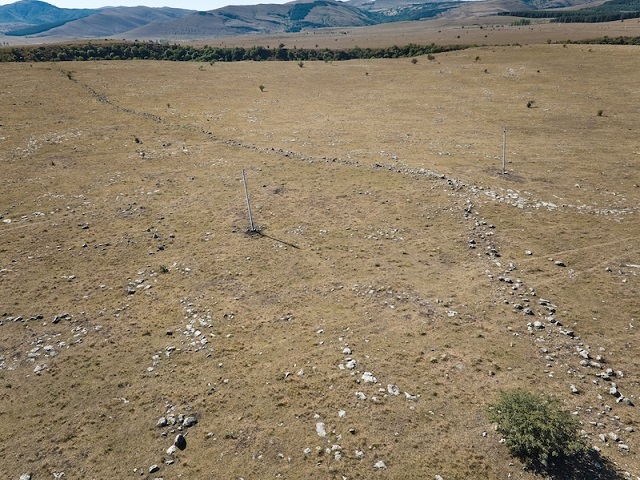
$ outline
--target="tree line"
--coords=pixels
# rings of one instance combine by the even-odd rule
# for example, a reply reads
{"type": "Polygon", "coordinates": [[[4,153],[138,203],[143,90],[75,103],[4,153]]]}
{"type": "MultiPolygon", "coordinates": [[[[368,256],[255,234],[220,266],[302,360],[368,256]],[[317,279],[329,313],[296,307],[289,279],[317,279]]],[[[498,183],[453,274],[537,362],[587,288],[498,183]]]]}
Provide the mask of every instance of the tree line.
{"type": "Polygon", "coordinates": [[[412,44],[373,49],[356,47],[347,49],[328,49],[287,48],[282,44],[274,48],[259,46],[245,47],[214,47],[210,46],[198,47],[160,42],[119,42],[95,44],[89,42],[78,44],[58,44],[34,46],[6,47],[0,49],[0,62],[37,62],[103,60],[154,60],[216,62],[251,61],[337,61],[355,59],[412,57],[463,49],[470,47],[462,45],[439,46],[434,44],[428,45],[412,44]]]}
{"type": "Polygon", "coordinates": [[[553,9],[540,11],[536,10],[505,12],[498,14],[528,18],[551,18],[551,22],[562,23],[591,23],[619,21],[636,18],[640,18],[640,0],[609,0],[601,5],[593,7],[570,11],[553,9]]]}
{"type": "Polygon", "coordinates": [[[640,18],[640,11],[605,13],[587,10],[583,11],[525,11],[501,13],[499,15],[504,15],[529,18],[550,18],[552,23],[596,23],[618,21],[636,18],[640,18]]]}

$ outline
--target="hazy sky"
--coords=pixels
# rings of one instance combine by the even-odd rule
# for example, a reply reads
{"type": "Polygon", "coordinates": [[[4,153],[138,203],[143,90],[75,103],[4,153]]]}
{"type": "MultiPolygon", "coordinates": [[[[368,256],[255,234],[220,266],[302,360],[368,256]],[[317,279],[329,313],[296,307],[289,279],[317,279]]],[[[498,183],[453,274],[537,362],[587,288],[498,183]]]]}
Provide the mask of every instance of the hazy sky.
{"type": "MultiPolygon", "coordinates": [[[[41,0],[61,8],[94,8],[108,6],[134,6],[143,5],[153,7],[160,7],[165,6],[203,11],[216,9],[228,5],[244,5],[267,4],[282,4],[287,3],[292,0],[41,0]]],[[[15,3],[15,0],[0,0],[0,5],[15,3]]]]}

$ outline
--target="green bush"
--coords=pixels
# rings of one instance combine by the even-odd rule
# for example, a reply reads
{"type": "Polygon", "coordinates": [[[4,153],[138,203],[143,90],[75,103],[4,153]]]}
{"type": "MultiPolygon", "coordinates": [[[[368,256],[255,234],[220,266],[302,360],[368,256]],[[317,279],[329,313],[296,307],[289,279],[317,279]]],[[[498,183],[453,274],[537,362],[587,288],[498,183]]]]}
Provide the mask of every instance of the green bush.
{"type": "Polygon", "coordinates": [[[512,390],[500,393],[500,398],[495,404],[489,405],[489,419],[498,424],[497,431],[504,436],[505,442],[512,454],[520,459],[529,466],[547,468],[551,465],[577,455],[584,454],[586,450],[586,445],[577,435],[579,423],[574,417],[562,410],[560,403],[552,398],[543,397],[520,390],[512,390]]]}

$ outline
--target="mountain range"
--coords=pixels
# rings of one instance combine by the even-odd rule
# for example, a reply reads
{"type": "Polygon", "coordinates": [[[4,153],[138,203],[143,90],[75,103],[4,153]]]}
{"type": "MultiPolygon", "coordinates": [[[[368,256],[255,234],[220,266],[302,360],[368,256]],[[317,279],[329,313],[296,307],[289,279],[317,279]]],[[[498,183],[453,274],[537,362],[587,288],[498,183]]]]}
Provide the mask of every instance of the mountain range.
{"type": "Polygon", "coordinates": [[[8,36],[27,36],[41,38],[102,38],[114,36],[130,39],[195,38],[216,38],[250,34],[273,34],[330,27],[358,27],[398,21],[415,21],[446,14],[458,16],[480,12],[487,15],[516,10],[534,10],[584,4],[587,0],[480,0],[474,1],[440,0],[350,0],[342,2],[331,0],[299,0],[284,4],[265,4],[246,6],[229,6],[205,12],[178,8],[126,7],[107,7],[96,9],[70,9],[60,8],[39,0],[21,0],[12,4],[0,6],[0,32],[8,36]]]}

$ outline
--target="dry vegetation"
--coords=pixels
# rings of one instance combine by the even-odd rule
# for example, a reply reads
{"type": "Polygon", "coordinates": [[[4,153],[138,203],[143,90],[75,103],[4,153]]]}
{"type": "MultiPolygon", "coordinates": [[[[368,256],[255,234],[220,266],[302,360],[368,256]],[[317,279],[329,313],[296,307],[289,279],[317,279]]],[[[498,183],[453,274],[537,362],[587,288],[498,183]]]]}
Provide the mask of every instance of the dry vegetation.
{"type": "MultiPolygon", "coordinates": [[[[615,379],[622,394],[638,405],[639,227],[638,54],[634,47],[547,45],[479,48],[428,58],[341,62],[204,64],[148,62],[92,62],[0,65],[0,299],[0,475],[12,479],[30,471],[37,480],[65,472],[65,478],[421,478],[535,478],[508,455],[484,412],[500,390],[512,387],[558,396],[581,423],[588,443],[600,447],[619,475],[640,473],[638,427],[638,409],[609,396],[610,384],[594,375],[609,367],[625,373],[615,379]],[[187,448],[165,465],[175,433],[155,425],[167,413],[196,415],[199,423],[188,429],[187,448]],[[263,235],[248,235],[240,169],[246,168],[255,220],[263,235]],[[602,368],[581,366],[577,346],[603,357],[602,368]],[[503,125],[508,126],[508,176],[500,175],[503,125]],[[563,327],[550,324],[540,299],[550,300],[563,327]],[[614,431],[629,450],[597,438],[614,431]],[[538,320],[547,328],[529,332],[526,323],[538,320]],[[373,372],[379,384],[364,383],[362,372],[373,372]],[[326,424],[327,438],[317,435],[317,422],[326,424]],[[389,383],[400,388],[398,397],[387,392],[389,383]],[[534,317],[513,308],[530,305],[534,317]],[[355,358],[355,370],[339,368],[355,358]],[[559,333],[571,328],[577,339],[559,333]]],[[[616,478],[604,468],[600,478],[616,478]]]]}
{"type": "MultiPolygon", "coordinates": [[[[209,39],[193,42],[199,44],[250,47],[256,45],[267,45],[276,46],[282,42],[289,48],[351,48],[356,47],[383,48],[393,45],[405,45],[409,43],[447,45],[469,45],[540,44],[549,42],[583,41],[607,36],[613,38],[622,36],[631,37],[640,36],[640,20],[635,19],[622,22],[613,22],[590,24],[563,24],[551,23],[547,20],[533,20],[530,26],[511,26],[519,18],[511,17],[480,16],[455,19],[441,18],[433,20],[383,24],[369,27],[353,28],[328,28],[299,33],[274,36],[243,36],[219,39],[209,39]]],[[[478,6],[483,2],[468,2],[478,6]]],[[[29,38],[20,40],[28,43],[29,38]]]]}

